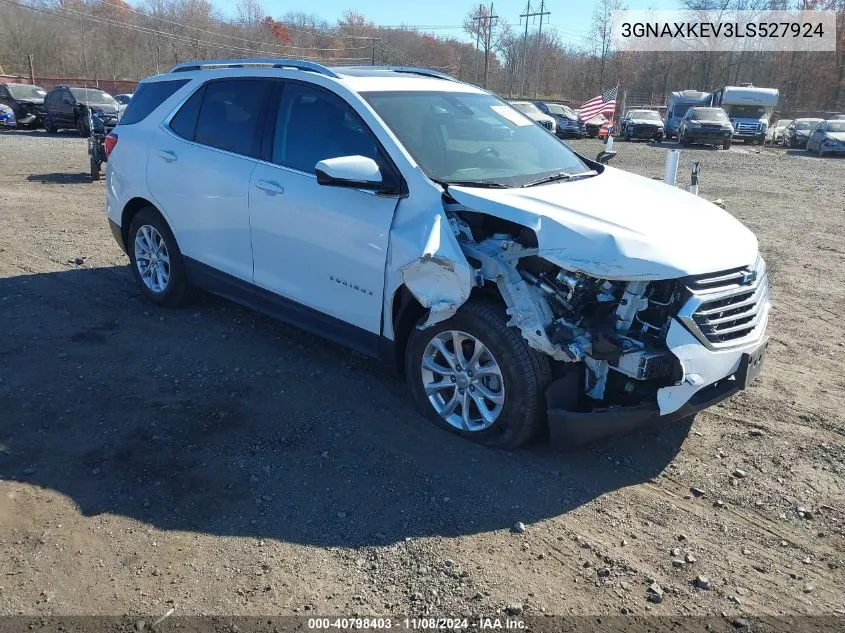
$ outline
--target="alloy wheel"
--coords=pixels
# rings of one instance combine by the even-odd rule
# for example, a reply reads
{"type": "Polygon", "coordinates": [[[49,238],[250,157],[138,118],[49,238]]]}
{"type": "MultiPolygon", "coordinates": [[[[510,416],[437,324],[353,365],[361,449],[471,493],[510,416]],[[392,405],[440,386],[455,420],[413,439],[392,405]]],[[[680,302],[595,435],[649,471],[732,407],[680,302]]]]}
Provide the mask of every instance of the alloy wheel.
{"type": "Polygon", "coordinates": [[[167,288],[170,277],[170,259],[167,247],[163,238],[156,228],[150,225],[142,225],[137,231],[134,242],[134,251],[136,262],[136,266],[142,281],[148,289],[154,293],[163,293],[167,288]]]}
{"type": "Polygon", "coordinates": [[[421,373],[424,390],[429,401],[441,418],[456,429],[473,432],[483,431],[493,425],[501,413],[505,402],[504,382],[501,368],[489,348],[478,338],[466,332],[455,330],[447,330],[436,335],[429,341],[422,356],[421,373]]]}

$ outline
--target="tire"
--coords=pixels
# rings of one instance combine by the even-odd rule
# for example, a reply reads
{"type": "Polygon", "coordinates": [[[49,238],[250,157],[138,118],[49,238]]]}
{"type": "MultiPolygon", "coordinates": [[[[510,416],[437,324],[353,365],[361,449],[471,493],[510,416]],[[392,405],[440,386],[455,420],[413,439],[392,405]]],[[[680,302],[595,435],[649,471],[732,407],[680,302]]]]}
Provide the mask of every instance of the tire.
{"type": "MultiPolygon", "coordinates": [[[[191,289],[184,260],[174,237],[167,223],[155,208],[148,206],[138,211],[131,222],[127,242],[127,247],[132,275],[139,287],[146,297],[156,304],[167,307],[177,307],[188,303],[191,289]],[[153,273],[149,284],[143,279],[137,260],[140,248],[135,244],[142,229],[148,236],[152,235],[155,246],[161,243],[155,238],[155,234],[163,241],[168,265],[159,259],[160,266],[156,270],[165,270],[167,274],[166,283],[155,285],[156,276],[161,282],[161,277],[153,273]],[[156,234],[151,233],[150,228],[154,229],[156,234]]],[[[140,244],[146,243],[142,236],[140,244]]],[[[153,266],[147,266],[148,270],[153,266]]]]}
{"type": "MultiPolygon", "coordinates": [[[[406,376],[418,407],[434,425],[486,446],[508,449],[514,449],[526,443],[536,436],[545,423],[545,390],[551,378],[549,359],[530,348],[517,328],[507,327],[503,308],[490,303],[472,300],[462,306],[453,317],[425,329],[415,327],[410,334],[406,350],[405,363],[406,376]],[[484,398],[474,385],[467,386],[466,374],[459,375],[455,388],[450,385],[431,392],[433,397],[440,398],[440,407],[457,396],[462,379],[466,390],[470,424],[460,429],[464,403],[458,401],[453,414],[457,419],[450,422],[440,415],[426,393],[425,383],[445,383],[451,372],[443,353],[434,352],[434,341],[441,335],[447,352],[454,351],[452,331],[467,336],[462,344],[464,363],[475,348],[471,338],[478,339],[488,351],[480,358],[487,361],[481,366],[489,370],[492,361],[499,370],[498,375],[488,375],[480,386],[495,394],[503,393],[503,401],[491,423],[485,429],[478,404],[473,403],[469,390],[473,388],[476,398],[484,398]],[[448,371],[442,374],[423,369],[424,358],[448,371]]],[[[470,379],[479,384],[477,375],[470,379]]]]}
{"type": "Polygon", "coordinates": [[[630,131],[627,127],[624,134],[624,140],[627,142],[631,142],[632,139],[630,131]]]}
{"type": "Polygon", "coordinates": [[[729,150],[732,144],[731,138],[723,142],[722,147],[723,150],[729,150]]]}
{"type": "Polygon", "coordinates": [[[678,143],[682,146],[688,146],[689,142],[685,134],[683,134],[679,133],[678,139],[678,143]]]}
{"type": "Polygon", "coordinates": [[[77,119],[76,130],[80,137],[87,138],[90,134],[87,123],[84,118],[80,116],[77,119]]]}
{"type": "Polygon", "coordinates": [[[58,132],[58,128],[56,127],[55,123],[49,115],[45,117],[44,126],[46,132],[53,134],[58,132]]]}
{"type": "Polygon", "coordinates": [[[89,160],[90,166],[90,171],[91,177],[93,181],[100,181],[100,163],[92,155],[89,160]]]}

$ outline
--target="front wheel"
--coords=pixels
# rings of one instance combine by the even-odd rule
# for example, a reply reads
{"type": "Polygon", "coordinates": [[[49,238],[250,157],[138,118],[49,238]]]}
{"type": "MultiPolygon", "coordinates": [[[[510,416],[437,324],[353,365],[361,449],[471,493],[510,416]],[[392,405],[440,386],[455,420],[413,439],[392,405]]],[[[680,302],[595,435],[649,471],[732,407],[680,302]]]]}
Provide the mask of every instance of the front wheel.
{"type": "Polygon", "coordinates": [[[57,133],[58,129],[52,117],[47,115],[44,122],[45,131],[52,134],[57,133]]]}
{"type": "Polygon", "coordinates": [[[80,116],[77,121],[77,127],[76,125],[77,132],[80,137],[86,138],[90,135],[90,131],[88,127],[87,123],[84,118],[80,116]]]}
{"type": "Polygon", "coordinates": [[[428,419],[437,426],[487,446],[511,449],[523,445],[536,435],[544,423],[545,405],[544,391],[550,379],[550,367],[548,359],[530,348],[518,330],[507,326],[503,309],[487,302],[469,301],[451,318],[425,329],[414,328],[409,337],[405,360],[406,373],[416,402],[428,419]]]}
{"type": "Polygon", "coordinates": [[[723,141],[722,148],[723,150],[727,150],[730,149],[732,143],[731,139],[730,139],[723,141]]]}

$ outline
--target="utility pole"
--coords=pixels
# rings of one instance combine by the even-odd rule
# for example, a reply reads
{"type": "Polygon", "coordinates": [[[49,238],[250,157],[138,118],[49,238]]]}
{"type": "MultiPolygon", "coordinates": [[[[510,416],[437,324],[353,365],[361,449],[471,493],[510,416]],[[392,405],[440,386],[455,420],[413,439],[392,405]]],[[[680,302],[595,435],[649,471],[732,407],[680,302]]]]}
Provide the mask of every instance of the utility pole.
{"type": "Polygon", "coordinates": [[[372,41],[372,54],[371,65],[375,67],[376,46],[376,42],[375,37],[372,41]]]}
{"type": "Polygon", "coordinates": [[[520,15],[520,19],[525,18],[525,29],[522,50],[523,48],[523,58],[522,62],[523,69],[519,95],[520,97],[524,95],[525,85],[525,80],[527,72],[527,54],[528,48],[527,44],[528,30],[528,19],[531,15],[531,2],[529,0],[526,7],[526,12],[520,15]]]}
{"type": "Polygon", "coordinates": [[[540,19],[538,31],[537,54],[536,77],[534,95],[535,99],[538,94],[540,83],[541,48],[542,42],[541,36],[542,32],[543,19],[544,15],[550,15],[550,12],[545,11],[544,0],[541,0],[540,10],[538,13],[540,19]]]}
{"type": "Polygon", "coordinates": [[[33,55],[30,53],[28,56],[29,67],[30,81],[32,85],[36,85],[34,71],[33,55]]]}
{"type": "Polygon", "coordinates": [[[483,87],[487,89],[487,84],[489,61],[489,55],[492,39],[492,30],[494,25],[494,21],[500,17],[495,15],[493,9],[493,3],[491,2],[487,23],[487,27],[485,43],[484,77],[483,82],[483,87]]]}
{"type": "Polygon", "coordinates": [[[524,84],[528,74],[528,48],[527,44],[528,30],[528,19],[540,16],[540,21],[538,33],[536,83],[534,91],[534,96],[536,97],[539,86],[540,54],[542,25],[544,16],[550,15],[550,12],[545,11],[545,0],[541,0],[540,10],[532,12],[529,0],[525,13],[519,16],[526,19],[526,25],[524,39],[524,56],[522,86],[520,92],[522,97],[525,92],[524,84]]]}
{"type": "Polygon", "coordinates": [[[477,15],[471,19],[475,22],[480,22],[476,28],[476,32],[477,36],[475,48],[475,66],[474,83],[478,85],[478,52],[480,41],[480,37],[482,25],[480,21],[483,19],[484,11],[483,5],[479,4],[477,15]]]}

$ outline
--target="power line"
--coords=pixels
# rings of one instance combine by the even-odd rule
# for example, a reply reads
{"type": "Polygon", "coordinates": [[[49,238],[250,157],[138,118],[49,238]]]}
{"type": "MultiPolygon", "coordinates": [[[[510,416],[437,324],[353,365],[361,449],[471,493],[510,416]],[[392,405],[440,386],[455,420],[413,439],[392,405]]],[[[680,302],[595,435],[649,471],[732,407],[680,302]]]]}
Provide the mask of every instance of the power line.
{"type": "MultiPolygon", "coordinates": [[[[59,7],[58,11],[25,5],[13,0],[0,0],[0,2],[32,11],[70,20],[81,19],[93,23],[114,27],[149,35],[153,35],[181,43],[196,46],[202,45],[209,48],[254,54],[256,50],[224,44],[216,43],[200,39],[192,39],[185,36],[169,33],[146,27],[124,23],[106,18],[92,16],[88,14],[59,7]],[[70,17],[74,15],[79,17],[70,17]]],[[[342,57],[336,61],[364,61],[370,58],[362,57],[342,57]]],[[[302,59],[310,61],[321,61],[324,57],[302,57],[302,59]]],[[[255,42],[261,46],[266,46],[266,44],[255,42]]],[[[312,49],[317,53],[321,49],[312,49]]]]}

